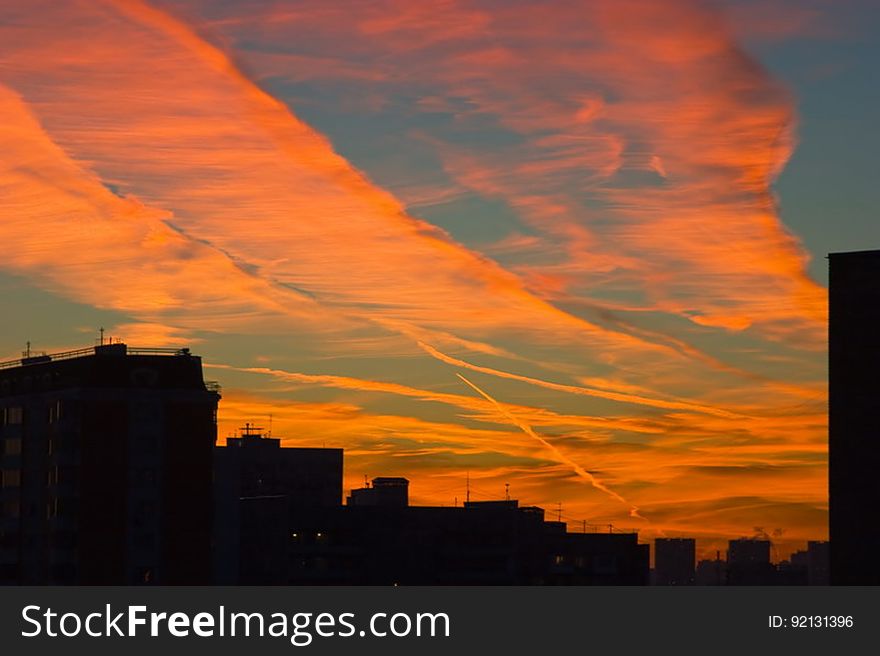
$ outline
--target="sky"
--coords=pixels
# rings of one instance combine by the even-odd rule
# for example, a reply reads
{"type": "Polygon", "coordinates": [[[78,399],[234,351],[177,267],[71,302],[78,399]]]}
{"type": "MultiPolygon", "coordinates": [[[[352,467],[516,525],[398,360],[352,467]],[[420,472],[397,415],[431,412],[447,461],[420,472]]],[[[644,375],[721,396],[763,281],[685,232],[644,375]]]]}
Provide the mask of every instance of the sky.
{"type": "Polygon", "coordinates": [[[642,538],[694,536],[704,557],[733,538],[770,534],[779,559],[811,539],[827,539],[826,253],[880,247],[874,162],[878,144],[878,13],[869,2],[632,0],[526,2],[514,0],[404,2],[136,0],[0,3],[0,293],[4,306],[0,356],[18,358],[27,341],[47,353],[94,344],[99,328],[133,346],[188,346],[203,358],[207,378],[221,383],[220,441],[248,421],[269,428],[289,446],[343,447],[347,489],[375,476],[407,476],[413,504],[451,505],[476,500],[512,497],[568,522],[571,531],[598,526],[638,530],[642,538]]]}

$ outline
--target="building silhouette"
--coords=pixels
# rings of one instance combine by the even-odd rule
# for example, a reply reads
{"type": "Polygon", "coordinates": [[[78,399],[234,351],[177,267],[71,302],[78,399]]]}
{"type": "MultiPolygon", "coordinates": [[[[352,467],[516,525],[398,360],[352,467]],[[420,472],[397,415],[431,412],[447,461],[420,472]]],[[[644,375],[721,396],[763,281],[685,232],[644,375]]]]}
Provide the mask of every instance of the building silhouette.
{"type": "MultiPolygon", "coordinates": [[[[471,501],[454,507],[410,506],[408,479],[401,477],[378,477],[349,493],[343,506],[343,449],[293,448],[249,425],[223,445],[216,445],[216,412],[220,397],[218,385],[204,382],[200,360],[187,349],[133,349],[118,343],[50,355],[27,353],[19,360],[0,364],[0,584],[57,585],[187,584],[270,585],[644,585],[649,583],[649,545],[639,543],[636,532],[570,533],[563,522],[546,520],[543,508],[520,505],[517,500],[471,501]]],[[[776,568],[770,562],[770,541],[756,538],[730,541],[727,560],[701,561],[695,569],[695,539],[656,539],[654,580],[661,585],[821,584],[828,581],[829,542],[812,542],[776,568]]],[[[868,563],[860,563],[856,572],[870,572],[868,563]]]]}
{"type": "Polygon", "coordinates": [[[214,497],[216,522],[214,529],[214,582],[220,584],[233,584],[241,580],[270,580],[274,572],[285,568],[285,563],[272,561],[271,554],[279,554],[279,548],[270,546],[284,543],[288,516],[292,508],[307,508],[314,512],[340,506],[342,494],[343,450],[336,448],[300,448],[282,447],[280,439],[264,436],[259,429],[247,424],[240,437],[228,438],[225,445],[214,448],[214,497]]]}
{"type": "Polygon", "coordinates": [[[776,569],[770,562],[771,541],[761,538],[742,538],[729,541],[727,560],[727,585],[772,585],[777,582],[776,569]]]}
{"type": "Polygon", "coordinates": [[[692,538],[657,538],[654,543],[655,553],[654,584],[667,586],[674,585],[695,585],[696,540],[692,538]]]}
{"type": "Polygon", "coordinates": [[[720,551],[716,551],[716,555],[715,559],[705,559],[698,561],[695,572],[695,584],[701,586],[721,586],[727,584],[727,575],[726,562],[721,560],[720,551]]]}
{"type": "Polygon", "coordinates": [[[203,381],[200,359],[187,350],[129,349],[125,344],[117,343],[51,355],[31,355],[0,365],[0,468],[2,475],[0,526],[0,584],[205,584],[211,581],[210,550],[212,515],[212,463],[219,389],[203,381]]]}
{"type": "Polygon", "coordinates": [[[812,586],[819,585],[830,585],[830,545],[829,541],[808,541],[807,546],[807,562],[808,584],[812,586]]]}
{"type": "Polygon", "coordinates": [[[243,521],[252,529],[242,532],[238,585],[587,585],[647,585],[649,545],[639,544],[637,533],[568,533],[564,523],[545,521],[543,508],[520,506],[517,500],[469,502],[457,507],[408,506],[400,488],[406,489],[406,478],[376,478],[371,486],[352,491],[347,506],[323,507],[290,505],[278,496],[242,501],[243,521]],[[395,489],[386,495],[385,487],[395,489]]]}
{"type": "Polygon", "coordinates": [[[833,585],[880,585],[880,530],[875,511],[880,501],[880,377],[880,250],[829,254],[829,486],[830,580],[833,585]]]}
{"type": "Polygon", "coordinates": [[[408,490],[409,482],[406,478],[398,477],[377,477],[372,480],[372,485],[357,489],[352,489],[346,501],[347,506],[392,506],[403,507],[408,505],[408,490]]]}
{"type": "Polygon", "coordinates": [[[829,541],[808,541],[806,550],[800,550],[792,553],[788,562],[784,561],[777,566],[781,584],[795,585],[825,586],[830,584],[829,573],[829,541]]]}

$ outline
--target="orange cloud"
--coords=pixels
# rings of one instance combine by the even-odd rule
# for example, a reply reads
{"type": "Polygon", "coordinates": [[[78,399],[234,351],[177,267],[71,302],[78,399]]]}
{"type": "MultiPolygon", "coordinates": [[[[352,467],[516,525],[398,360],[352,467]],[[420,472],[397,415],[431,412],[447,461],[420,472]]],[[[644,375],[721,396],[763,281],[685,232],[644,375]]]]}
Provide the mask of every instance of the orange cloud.
{"type": "Polygon", "coordinates": [[[571,463],[590,462],[588,473],[657,523],[649,530],[700,531],[710,539],[737,534],[766,512],[799,539],[824,531],[824,291],[806,276],[807,254],[777,215],[772,183],[793,149],[795,118],[789,94],[740,49],[719,14],[697,3],[600,0],[544,7],[495,1],[472,2],[278,3],[156,3],[121,0],[89,4],[5,3],[0,9],[0,232],[9,252],[0,266],[60,295],[128,316],[118,328],[132,340],[166,342],[196,336],[211,360],[272,364],[217,369],[237,382],[252,374],[273,380],[259,393],[225,392],[221,419],[225,432],[249,414],[273,415],[290,440],[345,446],[353,471],[407,475],[414,480],[414,499],[445,504],[467,470],[490,491],[511,481],[527,501],[551,506],[562,499],[575,518],[619,522],[620,500],[584,492],[571,463]],[[390,138],[360,133],[368,147],[319,130],[302,116],[355,117],[406,126],[390,138]],[[446,365],[492,375],[515,425],[490,399],[441,391],[455,382],[446,365]],[[455,227],[447,231],[413,214],[413,206],[453,208],[455,227]],[[535,454],[535,434],[554,447],[535,454]],[[473,364],[463,350],[497,365],[473,364]]]}

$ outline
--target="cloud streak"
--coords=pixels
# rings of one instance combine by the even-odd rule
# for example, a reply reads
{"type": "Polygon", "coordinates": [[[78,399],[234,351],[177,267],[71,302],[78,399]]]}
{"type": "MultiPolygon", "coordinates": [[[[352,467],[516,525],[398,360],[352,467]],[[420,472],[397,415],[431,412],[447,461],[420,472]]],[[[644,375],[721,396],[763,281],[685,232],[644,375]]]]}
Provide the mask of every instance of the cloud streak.
{"type": "Polygon", "coordinates": [[[794,148],[796,119],[790,94],[741,49],[722,15],[703,3],[593,0],[544,6],[500,0],[346,3],[305,0],[289,6],[256,0],[246,6],[193,0],[64,2],[0,3],[0,237],[8,249],[1,268],[55,294],[107,312],[131,339],[165,343],[197,340],[208,361],[245,363],[214,368],[234,386],[256,385],[224,397],[232,418],[280,406],[286,427],[345,445],[355,467],[392,470],[416,481],[456,480],[466,468],[495,486],[514,473],[523,491],[543,503],[564,496],[584,515],[617,521],[622,500],[610,488],[620,489],[661,527],[695,527],[675,501],[724,517],[710,530],[729,533],[760,509],[788,509],[802,536],[820,537],[824,470],[824,291],[805,274],[808,255],[779,217],[772,183],[794,148]],[[479,397],[446,392],[449,366],[493,377],[502,405],[458,373],[479,397]],[[586,495],[568,480],[580,461],[603,473],[602,495],[586,495]],[[726,499],[759,496],[753,504],[726,504],[726,499]],[[549,457],[533,455],[536,439],[549,457]]]}
{"type": "Polygon", "coordinates": [[[575,474],[598,490],[618,501],[630,507],[630,516],[645,519],[638,512],[638,508],[630,504],[626,499],[603,484],[590,472],[585,469],[575,461],[565,455],[555,446],[537,433],[526,423],[518,419],[515,415],[487,393],[460,374],[456,374],[460,379],[494,406],[502,415],[519,428],[527,435],[538,442],[560,462],[570,467],[575,474]]]}

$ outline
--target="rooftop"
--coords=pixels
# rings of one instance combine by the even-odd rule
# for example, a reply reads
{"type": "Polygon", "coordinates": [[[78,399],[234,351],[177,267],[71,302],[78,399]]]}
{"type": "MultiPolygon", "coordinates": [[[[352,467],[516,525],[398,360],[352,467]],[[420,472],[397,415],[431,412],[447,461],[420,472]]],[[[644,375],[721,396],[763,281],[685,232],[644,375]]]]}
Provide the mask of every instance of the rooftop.
{"type": "Polygon", "coordinates": [[[834,252],[828,254],[827,258],[880,258],[880,249],[871,249],[867,250],[834,252]]]}
{"type": "Polygon", "coordinates": [[[217,381],[204,381],[200,358],[192,354],[188,348],[130,348],[120,340],[90,347],[48,354],[31,350],[29,343],[21,358],[0,363],[0,395],[5,396],[44,390],[78,387],[125,388],[145,386],[172,389],[198,389],[219,394],[221,390],[217,381]]]}
{"type": "Polygon", "coordinates": [[[163,356],[191,356],[189,348],[132,348],[120,342],[109,344],[99,345],[79,349],[48,354],[41,352],[31,351],[30,346],[22,354],[22,358],[0,362],[0,369],[14,368],[65,360],[94,356],[156,355],[163,356]]]}

